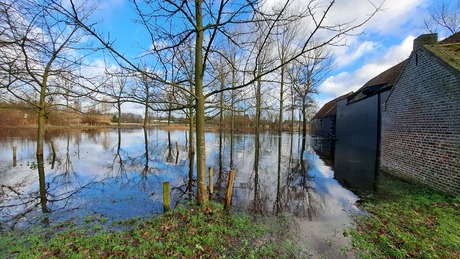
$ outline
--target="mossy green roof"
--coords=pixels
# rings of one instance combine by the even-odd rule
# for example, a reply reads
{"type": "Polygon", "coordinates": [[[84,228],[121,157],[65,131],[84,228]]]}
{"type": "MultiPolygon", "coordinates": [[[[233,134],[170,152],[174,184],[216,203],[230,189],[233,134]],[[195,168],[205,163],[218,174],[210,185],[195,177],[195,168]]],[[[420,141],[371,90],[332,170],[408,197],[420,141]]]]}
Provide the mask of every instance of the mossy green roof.
{"type": "Polygon", "coordinates": [[[424,46],[434,54],[443,60],[451,66],[456,69],[460,71],[460,42],[456,42],[458,43],[442,44],[426,45],[424,46]]]}

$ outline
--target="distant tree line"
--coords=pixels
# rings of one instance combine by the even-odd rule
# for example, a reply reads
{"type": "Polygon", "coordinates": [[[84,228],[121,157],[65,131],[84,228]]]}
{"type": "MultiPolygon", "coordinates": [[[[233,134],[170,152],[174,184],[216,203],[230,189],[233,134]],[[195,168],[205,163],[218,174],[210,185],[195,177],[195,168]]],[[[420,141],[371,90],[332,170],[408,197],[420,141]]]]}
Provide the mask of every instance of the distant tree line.
{"type": "Polygon", "coordinates": [[[143,119],[141,115],[132,113],[122,113],[120,117],[116,116],[118,115],[113,115],[111,121],[111,122],[116,123],[120,122],[123,123],[137,123],[139,124],[143,122],[143,119]]]}

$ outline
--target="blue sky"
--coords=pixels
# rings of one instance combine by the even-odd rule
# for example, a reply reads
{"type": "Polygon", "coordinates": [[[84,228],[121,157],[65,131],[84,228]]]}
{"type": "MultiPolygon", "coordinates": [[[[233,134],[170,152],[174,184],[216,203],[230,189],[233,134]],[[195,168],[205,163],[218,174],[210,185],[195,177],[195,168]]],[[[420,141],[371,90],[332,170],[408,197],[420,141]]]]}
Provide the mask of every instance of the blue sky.
{"type": "MultiPolygon", "coordinates": [[[[386,0],[383,6],[383,11],[379,12],[373,19],[362,27],[363,33],[358,36],[347,38],[346,46],[333,48],[336,67],[319,88],[319,93],[316,97],[319,107],[334,98],[351,91],[355,91],[374,76],[407,58],[411,51],[414,38],[419,35],[427,32],[423,25],[423,19],[428,16],[429,9],[438,1],[434,0],[386,0]]],[[[141,32],[140,25],[132,23],[132,6],[125,0],[108,0],[101,3],[95,15],[101,19],[98,30],[110,33],[112,39],[116,39],[115,45],[121,52],[133,57],[136,55],[134,49],[149,48],[150,42],[141,32]]],[[[369,1],[376,3],[380,0],[338,0],[336,9],[331,13],[330,19],[341,16],[352,17],[370,12],[362,6],[369,6],[369,1]]],[[[281,0],[269,0],[269,2],[276,2],[281,0]]],[[[438,35],[441,39],[447,35],[438,35]]]]}

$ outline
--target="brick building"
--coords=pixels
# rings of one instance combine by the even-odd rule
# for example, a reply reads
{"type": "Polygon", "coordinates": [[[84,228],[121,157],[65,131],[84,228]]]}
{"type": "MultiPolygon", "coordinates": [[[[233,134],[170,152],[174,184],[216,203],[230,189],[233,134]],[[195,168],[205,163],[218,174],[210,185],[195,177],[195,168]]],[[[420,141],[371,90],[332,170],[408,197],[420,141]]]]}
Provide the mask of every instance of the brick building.
{"type": "Polygon", "coordinates": [[[382,108],[381,142],[380,151],[380,168],[385,171],[411,180],[423,183],[452,194],[460,194],[460,50],[459,33],[438,43],[436,34],[430,34],[422,35],[415,40],[413,50],[404,68],[382,108]]]}
{"type": "Polygon", "coordinates": [[[381,111],[380,107],[387,98],[394,84],[398,78],[407,61],[406,60],[386,70],[370,80],[354,93],[342,99],[337,102],[336,137],[338,142],[359,147],[369,149],[369,152],[377,152],[380,135],[381,111]]]}
{"type": "Polygon", "coordinates": [[[321,109],[316,113],[311,122],[311,132],[313,136],[331,139],[335,139],[336,131],[336,122],[337,106],[337,102],[345,98],[354,92],[351,92],[344,95],[338,97],[334,99],[323,105],[321,109]]]}

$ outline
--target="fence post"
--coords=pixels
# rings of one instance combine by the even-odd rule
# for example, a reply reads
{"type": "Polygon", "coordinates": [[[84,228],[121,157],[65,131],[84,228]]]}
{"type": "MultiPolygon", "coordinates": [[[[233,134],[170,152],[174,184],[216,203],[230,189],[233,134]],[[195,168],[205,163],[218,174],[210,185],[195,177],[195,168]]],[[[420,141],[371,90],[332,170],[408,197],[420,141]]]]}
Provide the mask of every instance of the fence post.
{"type": "Polygon", "coordinates": [[[13,167],[16,167],[17,165],[17,155],[16,157],[17,151],[17,147],[15,146],[13,146],[13,167]]]}
{"type": "Polygon", "coordinates": [[[209,189],[210,199],[212,199],[213,193],[213,167],[209,167],[209,189]]]}
{"type": "Polygon", "coordinates": [[[170,210],[170,183],[168,182],[164,182],[163,185],[163,198],[164,208],[164,212],[169,212],[170,210]]]}
{"type": "Polygon", "coordinates": [[[226,193],[225,202],[225,206],[223,207],[227,210],[229,210],[231,205],[232,192],[233,188],[235,173],[235,171],[234,170],[230,170],[228,182],[226,193]]]}
{"type": "Polygon", "coordinates": [[[55,156],[56,158],[56,152],[54,144],[54,141],[51,141],[52,154],[54,158],[55,156]]]}
{"type": "Polygon", "coordinates": [[[175,164],[178,164],[179,154],[179,148],[177,140],[175,144],[176,144],[176,157],[175,164]]]}

